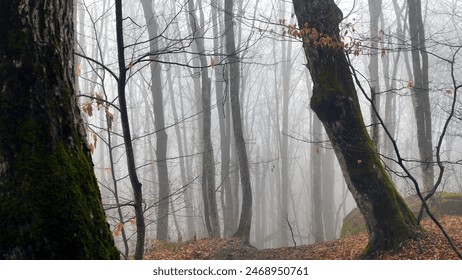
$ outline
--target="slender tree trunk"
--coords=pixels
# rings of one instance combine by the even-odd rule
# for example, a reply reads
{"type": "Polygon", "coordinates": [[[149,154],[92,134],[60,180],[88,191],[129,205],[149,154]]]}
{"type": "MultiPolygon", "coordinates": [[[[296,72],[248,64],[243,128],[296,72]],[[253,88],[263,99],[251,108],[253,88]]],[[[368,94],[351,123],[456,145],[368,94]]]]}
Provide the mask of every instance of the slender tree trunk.
{"type": "Polygon", "coordinates": [[[322,124],[320,120],[315,116],[313,116],[313,124],[312,129],[313,141],[311,153],[311,163],[310,161],[312,171],[311,176],[311,185],[312,195],[311,199],[312,205],[312,221],[313,227],[314,243],[319,243],[324,242],[323,212],[322,185],[322,148],[320,144],[322,141],[322,124]]]}
{"type": "Polygon", "coordinates": [[[239,58],[236,52],[233,21],[233,0],[225,0],[225,15],[226,37],[226,52],[228,56],[228,60],[230,79],[230,97],[232,114],[234,138],[237,150],[242,189],[242,208],[238,228],[234,236],[238,237],[245,243],[249,243],[252,214],[252,197],[250,173],[242,124],[239,96],[240,81],[239,78],[240,74],[239,63],[239,58]]]}
{"type": "Polygon", "coordinates": [[[335,226],[336,225],[335,218],[335,180],[334,157],[334,152],[330,149],[323,149],[322,160],[322,210],[325,240],[328,241],[335,239],[336,235],[335,226]]]}
{"type": "Polygon", "coordinates": [[[207,226],[210,237],[220,237],[220,225],[218,215],[218,211],[216,199],[215,184],[215,170],[214,153],[211,138],[211,84],[207,69],[208,64],[205,55],[205,49],[203,36],[205,35],[203,29],[204,19],[202,7],[200,9],[200,22],[196,15],[193,0],[188,0],[189,17],[190,23],[193,34],[194,40],[199,57],[200,64],[202,69],[200,73],[201,79],[201,99],[203,112],[202,141],[202,151],[203,155],[202,160],[203,169],[202,184],[204,201],[205,219],[210,221],[210,226],[207,226]]]}
{"type": "Polygon", "coordinates": [[[0,72],[0,206],[1,220],[0,259],[118,259],[119,255],[110,232],[101,203],[100,191],[96,180],[74,91],[74,43],[73,2],[59,0],[15,1],[5,0],[0,3],[0,72]]]}
{"type": "MultiPolygon", "coordinates": [[[[371,43],[370,50],[371,54],[368,68],[369,70],[371,98],[373,106],[379,111],[380,107],[380,88],[378,66],[378,60],[379,54],[378,50],[379,34],[379,24],[378,24],[381,12],[382,4],[382,0],[375,0],[373,1],[368,1],[369,6],[370,22],[370,39],[371,43]]],[[[378,117],[373,109],[371,109],[371,113],[372,131],[371,135],[372,139],[375,144],[378,151],[380,150],[379,128],[379,124],[378,117]]]]}
{"type": "Polygon", "coordinates": [[[299,0],[293,0],[296,15],[300,26],[305,27],[311,38],[307,34],[303,39],[304,48],[307,59],[307,65],[313,81],[313,95],[311,99],[311,107],[316,113],[323,124],[335,151],[348,186],[354,197],[359,208],[365,219],[369,237],[369,242],[363,257],[369,257],[379,250],[385,250],[396,249],[402,241],[415,237],[419,231],[416,223],[416,219],[399,194],[383,166],[365,127],[361,113],[357,95],[344,50],[337,45],[332,48],[323,47],[318,36],[314,36],[313,27],[318,35],[323,34],[336,42],[339,37],[339,24],[344,16],[333,0],[324,1],[316,0],[309,1],[299,0]]]}
{"type": "MultiPolygon", "coordinates": [[[[159,188],[158,187],[159,197],[159,202],[157,220],[157,240],[168,240],[169,208],[169,202],[170,190],[168,168],[166,159],[167,155],[168,136],[165,129],[164,111],[162,87],[161,72],[161,65],[153,60],[150,64],[152,79],[151,91],[153,97],[156,137],[156,164],[158,172],[159,188]]],[[[153,5],[153,1],[149,0],[141,0],[142,5],[147,26],[148,26],[148,33],[151,44],[149,49],[151,53],[151,58],[155,59],[159,50],[159,39],[157,38],[158,34],[158,28],[152,5],[153,5]]]]}
{"type": "Polygon", "coordinates": [[[137,231],[136,238],[135,259],[142,259],[144,254],[145,225],[142,192],[142,185],[139,180],[136,170],[134,153],[127,110],[126,93],[125,85],[126,86],[127,69],[125,63],[123,25],[122,4],[122,0],[116,0],[115,4],[116,18],[117,45],[118,55],[119,76],[118,79],[118,94],[121,116],[121,120],[128,170],[130,181],[133,189],[134,197],[134,203],[136,222],[136,227],[137,231]]]}
{"type": "MultiPolygon", "coordinates": [[[[230,128],[230,106],[225,89],[225,74],[223,65],[219,64],[214,67],[215,71],[215,85],[218,115],[219,119],[220,137],[221,169],[220,173],[221,177],[223,210],[223,217],[224,223],[223,236],[227,237],[232,235],[236,229],[237,225],[233,217],[234,205],[231,187],[230,160],[231,143],[230,139],[231,135],[230,128]]],[[[223,58],[220,54],[224,52],[223,36],[220,36],[219,28],[222,24],[219,19],[219,13],[222,8],[222,1],[212,0],[212,13],[215,60],[216,62],[220,62],[223,58]]]]}
{"type": "MultiPolygon", "coordinates": [[[[193,209],[191,206],[190,190],[187,173],[185,165],[185,157],[186,155],[183,148],[183,137],[186,137],[186,135],[182,135],[180,125],[175,125],[175,132],[177,140],[177,144],[179,156],[180,172],[182,186],[186,188],[183,193],[184,197],[185,207],[185,213],[187,224],[187,234],[186,239],[192,238],[195,233],[195,227],[193,219],[193,209]]],[[[182,85],[180,80],[178,80],[179,85],[178,86],[179,90],[177,93],[174,89],[171,74],[172,70],[167,72],[167,77],[170,93],[170,101],[172,108],[172,112],[175,124],[179,122],[179,120],[176,103],[175,95],[182,94],[182,85]]]]}
{"type": "MultiPolygon", "coordinates": [[[[291,69],[292,65],[291,62],[292,44],[290,40],[287,43],[284,39],[281,43],[282,59],[282,64],[281,68],[283,81],[282,82],[282,90],[283,94],[282,103],[282,126],[279,137],[280,137],[281,172],[281,208],[279,222],[282,227],[280,231],[279,230],[281,246],[288,246],[288,241],[289,229],[287,223],[289,216],[289,195],[291,192],[290,188],[291,184],[289,177],[290,168],[289,157],[288,131],[289,125],[289,114],[290,92],[291,69]]],[[[285,14],[285,3],[281,2],[282,7],[281,12],[281,18],[283,18],[285,14]]]]}
{"type": "Polygon", "coordinates": [[[429,96],[428,59],[425,43],[425,30],[422,19],[421,0],[408,0],[409,22],[410,36],[412,48],[411,54],[414,78],[414,83],[412,88],[414,109],[417,127],[417,136],[421,165],[421,171],[423,175],[423,184],[425,191],[429,191],[433,186],[434,181],[432,131],[432,125],[429,96]]]}
{"type": "MultiPolygon", "coordinates": [[[[383,69],[385,80],[386,101],[385,102],[385,123],[390,133],[393,137],[395,136],[396,126],[396,100],[395,96],[396,92],[396,79],[400,57],[401,57],[401,51],[399,50],[394,54],[394,58],[388,56],[383,59],[383,69]],[[390,60],[393,59],[393,69],[391,74],[390,72],[390,60]]],[[[393,0],[393,4],[395,13],[397,20],[397,25],[396,32],[399,40],[403,37],[402,20],[401,21],[400,9],[398,5],[396,0],[393,0]]],[[[384,152],[385,156],[389,158],[393,158],[394,154],[393,145],[387,137],[384,137],[383,142],[384,152]]],[[[393,161],[386,160],[387,164],[391,170],[394,170],[395,164],[393,161]]],[[[381,14],[382,28],[384,28],[384,24],[383,13],[381,14]]],[[[393,174],[390,174],[392,178],[393,178],[393,174]]]]}

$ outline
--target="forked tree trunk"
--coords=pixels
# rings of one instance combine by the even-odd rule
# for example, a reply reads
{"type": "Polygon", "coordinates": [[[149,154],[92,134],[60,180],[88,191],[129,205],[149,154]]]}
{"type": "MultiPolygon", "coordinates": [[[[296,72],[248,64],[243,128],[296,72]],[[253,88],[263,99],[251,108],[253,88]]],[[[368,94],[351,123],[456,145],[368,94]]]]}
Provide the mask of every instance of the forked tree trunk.
{"type": "Polygon", "coordinates": [[[305,35],[303,41],[307,63],[313,82],[313,95],[311,99],[311,107],[316,113],[323,124],[335,151],[349,189],[353,195],[358,206],[365,219],[369,237],[369,242],[363,256],[368,257],[372,256],[376,251],[394,249],[403,241],[415,237],[419,231],[416,225],[416,219],[399,194],[383,166],[372,141],[367,132],[361,113],[357,95],[349,68],[344,49],[340,47],[323,47],[319,43],[321,33],[335,41],[339,38],[339,24],[344,16],[333,0],[293,0],[295,10],[298,20],[299,26],[316,29],[309,35],[305,35]]]}
{"type": "Polygon", "coordinates": [[[105,217],[89,151],[85,143],[81,120],[74,95],[74,84],[73,53],[74,48],[73,1],[53,0],[49,1],[1,0],[0,6],[0,79],[0,212],[2,216],[0,220],[0,259],[117,259],[119,256],[105,217]]]}

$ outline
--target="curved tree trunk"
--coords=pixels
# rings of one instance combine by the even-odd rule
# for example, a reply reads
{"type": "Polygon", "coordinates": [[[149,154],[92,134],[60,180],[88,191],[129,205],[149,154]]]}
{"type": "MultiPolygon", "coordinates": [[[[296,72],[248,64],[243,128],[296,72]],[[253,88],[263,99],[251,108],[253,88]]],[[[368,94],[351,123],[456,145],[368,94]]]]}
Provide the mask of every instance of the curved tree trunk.
{"type": "Polygon", "coordinates": [[[374,145],[367,132],[361,113],[357,95],[343,48],[335,47],[321,47],[319,34],[323,34],[336,41],[339,36],[339,25],[343,15],[333,0],[324,1],[316,0],[309,1],[301,0],[293,0],[296,15],[300,26],[309,28],[313,28],[317,31],[303,37],[307,65],[313,81],[313,95],[311,99],[311,107],[316,113],[323,124],[335,151],[349,189],[352,193],[358,206],[366,221],[369,237],[369,243],[364,253],[364,257],[368,257],[379,250],[387,250],[396,248],[403,241],[415,237],[418,232],[415,218],[399,194],[381,162],[374,145]]]}
{"type": "Polygon", "coordinates": [[[73,49],[73,2],[60,0],[42,1],[22,1],[3,0],[0,4],[0,26],[9,28],[0,28],[0,129],[0,209],[1,217],[0,259],[118,259],[119,255],[110,232],[101,203],[101,199],[90,156],[85,141],[80,117],[74,94],[73,49]]]}
{"type": "Polygon", "coordinates": [[[225,14],[226,36],[226,52],[228,56],[228,60],[230,71],[230,99],[231,105],[234,137],[237,151],[242,188],[242,208],[238,228],[234,236],[239,238],[245,243],[249,244],[252,214],[252,196],[250,174],[242,123],[239,96],[240,81],[239,66],[239,58],[236,53],[236,49],[234,36],[233,15],[233,0],[225,0],[225,14]]]}

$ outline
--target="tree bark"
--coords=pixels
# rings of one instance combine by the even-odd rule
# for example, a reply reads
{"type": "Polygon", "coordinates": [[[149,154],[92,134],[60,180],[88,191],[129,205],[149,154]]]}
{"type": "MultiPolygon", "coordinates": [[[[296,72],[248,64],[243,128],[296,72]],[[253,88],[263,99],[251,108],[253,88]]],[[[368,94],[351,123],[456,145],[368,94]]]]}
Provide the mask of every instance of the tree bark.
{"type": "Polygon", "coordinates": [[[358,99],[344,49],[336,45],[332,47],[323,47],[319,34],[338,42],[339,34],[339,24],[344,16],[333,0],[324,1],[316,0],[309,1],[301,0],[293,0],[295,13],[300,27],[314,28],[319,36],[314,36],[314,31],[302,37],[307,63],[313,82],[313,95],[311,99],[311,106],[323,124],[332,144],[348,187],[365,219],[369,237],[369,243],[362,256],[369,257],[379,250],[388,250],[397,248],[402,241],[415,237],[419,230],[416,224],[416,219],[399,194],[384,168],[376,151],[375,146],[368,134],[361,113],[358,99]]]}
{"type": "Polygon", "coordinates": [[[119,254],[115,246],[105,217],[89,151],[86,145],[82,122],[74,93],[74,62],[73,55],[74,45],[73,2],[60,0],[44,1],[19,1],[5,0],[0,2],[0,37],[0,93],[0,208],[1,218],[0,259],[119,259],[119,254]]]}

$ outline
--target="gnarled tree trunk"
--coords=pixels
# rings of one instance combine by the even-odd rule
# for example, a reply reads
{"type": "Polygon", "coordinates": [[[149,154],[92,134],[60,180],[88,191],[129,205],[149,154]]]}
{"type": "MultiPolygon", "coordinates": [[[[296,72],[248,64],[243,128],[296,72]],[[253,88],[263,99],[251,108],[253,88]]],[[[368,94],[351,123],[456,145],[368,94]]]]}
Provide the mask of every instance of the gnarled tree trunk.
{"type": "Polygon", "coordinates": [[[74,94],[73,48],[73,1],[53,0],[22,1],[4,0],[0,4],[0,53],[0,212],[2,216],[0,220],[0,259],[119,259],[102,207],[100,195],[91,160],[84,138],[81,121],[74,94]]]}
{"type": "Polygon", "coordinates": [[[397,191],[393,183],[384,168],[376,151],[375,146],[367,132],[360,109],[358,99],[344,50],[338,43],[339,33],[339,24],[344,16],[333,0],[293,0],[296,15],[300,27],[305,27],[306,34],[303,38],[303,42],[309,70],[313,81],[313,95],[311,99],[311,107],[316,113],[323,124],[335,151],[349,189],[352,193],[361,212],[365,218],[369,236],[369,243],[364,253],[364,257],[368,257],[379,250],[387,250],[395,248],[403,241],[415,237],[418,231],[415,218],[397,191]],[[328,43],[332,40],[331,46],[321,44],[322,40],[328,43]]]}

